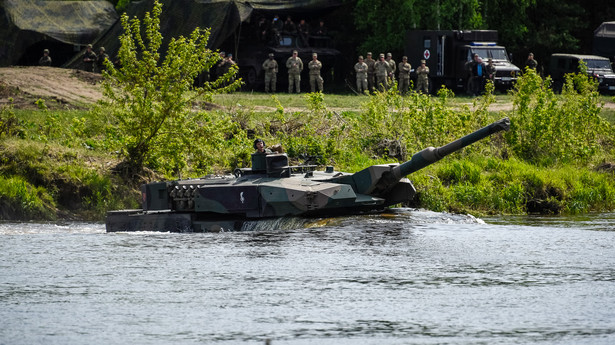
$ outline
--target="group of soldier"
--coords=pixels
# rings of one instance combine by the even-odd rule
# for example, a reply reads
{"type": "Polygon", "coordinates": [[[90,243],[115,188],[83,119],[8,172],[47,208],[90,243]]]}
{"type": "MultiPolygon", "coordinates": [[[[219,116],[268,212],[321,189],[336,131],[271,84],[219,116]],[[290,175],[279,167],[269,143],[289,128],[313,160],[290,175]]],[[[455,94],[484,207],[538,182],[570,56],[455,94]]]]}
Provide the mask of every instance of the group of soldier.
{"type": "Polygon", "coordinates": [[[484,92],[485,84],[486,81],[489,80],[493,81],[495,77],[496,72],[496,68],[493,62],[492,58],[488,58],[487,64],[486,65],[477,53],[472,56],[472,60],[466,63],[466,69],[469,74],[468,89],[474,96],[478,96],[484,92]]]}
{"type": "MultiPolygon", "coordinates": [[[[291,93],[295,92],[300,93],[301,76],[304,66],[302,59],[298,56],[298,52],[295,50],[287,60],[285,65],[288,72],[288,92],[291,93]]],[[[318,59],[317,53],[312,53],[312,60],[308,63],[309,75],[309,80],[311,88],[311,92],[323,92],[324,81],[321,75],[322,63],[318,59]]],[[[276,92],[277,77],[278,69],[278,64],[274,57],[274,53],[270,53],[268,59],[263,62],[262,66],[265,73],[265,92],[276,92]]]]}
{"type": "Polygon", "coordinates": [[[99,52],[97,55],[93,50],[92,44],[88,44],[84,53],[83,57],[84,69],[87,71],[100,73],[105,68],[104,61],[109,59],[108,55],[105,51],[105,47],[99,47],[99,52]]]}
{"type": "MultiPolygon", "coordinates": [[[[362,55],[358,57],[358,61],[354,66],[356,80],[357,92],[363,94],[368,92],[372,93],[376,90],[383,91],[388,90],[396,80],[396,72],[398,83],[398,91],[404,95],[410,90],[410,75],[412,68],[406,56],[402,56],[402,61],[398,65],[393,59],[391,53],[387,53],[386,58],[384,53],[380,53],[378,61],[374,60],[371,52],[368,52],[365,60],[362,55]]],[[[425,60],[421,60],[421,65],[416,69],[417,79],[416,89],[420,92],[429,93],[429,67],[426,66],[425,60]]]]}
{"type": "MultiPolygon", "coordinates": [[[[105,59],[109,59],[109,55],[105,53],[105,48],[101,46],[98,54],[95,53],[91,44],[88,44],[84,53],[82,59],[84,66],[84,70],[91,72],[96,72],[100,73],[104,68],[104,63],[105,59]]],[[[52,60],[49,49],[43,49],[43,55],[38,61],[39,66],[52,66],[52,60]]]]}

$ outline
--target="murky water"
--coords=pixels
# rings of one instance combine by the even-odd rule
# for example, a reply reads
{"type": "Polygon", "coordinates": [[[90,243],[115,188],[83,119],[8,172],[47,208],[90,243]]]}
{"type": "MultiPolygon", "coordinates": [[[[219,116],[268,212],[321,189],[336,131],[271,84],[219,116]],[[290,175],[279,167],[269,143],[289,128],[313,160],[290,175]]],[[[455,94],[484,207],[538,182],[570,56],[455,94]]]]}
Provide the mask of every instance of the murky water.
{"type": "Polygon", "coordinates": [[[393,215],[353,217],[315,222],[311,228],[285,230],[262,227],[255,231],[201,234],[143,233],[105,233],[104,225],[87,223],[49,224],[0,223],[0,344],[264,344],[267,338],[274,344],[615,344],[615,213],[572,218],[548,217],[476,218],[414,210],[402,210],[393,215]]]}

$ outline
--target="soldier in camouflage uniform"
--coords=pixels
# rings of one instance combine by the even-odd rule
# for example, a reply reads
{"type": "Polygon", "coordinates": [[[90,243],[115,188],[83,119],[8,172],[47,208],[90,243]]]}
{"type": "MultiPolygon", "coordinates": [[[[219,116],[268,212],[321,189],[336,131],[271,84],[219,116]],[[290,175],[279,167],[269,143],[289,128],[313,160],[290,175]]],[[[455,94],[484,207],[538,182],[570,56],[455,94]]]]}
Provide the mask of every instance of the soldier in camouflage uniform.
{"type": "Polygon", "coordinates": [[[368,51],[367,56],[367,57],[365,61],[368,67],[367,74],[367,78],[368,88],[370,93],[373,93],[375,88],[375,65],[376,61],[372,59],[372,53],[368,51]]]}
{"type": "Polygon", "coordinates": [[[286,62],[286,66],[288,71],[289,83],[289,90],[288,88],[289,93],[293,93],[293,85],[297,93],[300,93],[300,84],[301,78],[300,74],[303,69],[303,64],[302,60],[298,56],[298,52],[295,50],[290,58],[286,62]]]}
{"type": "Polygon", "coordinates": [[[308,65],[310,79],[311,93],[316,92],[316,85],[321,93],[323,90],[323,79],[320,73],[322,67],[322,63],[317,59],[317,53],[312,53],[312,61],[310,61],[308,65]]]}
{"type": "Polygon", "coordinates": [[[363,56],[359,56],[358,61],[354,66],[356,76],[356,80],[357,92],[362,94],[368,91],[368,76],[367,78],[368,65],[364,61],[363,56]]]}
{"type": "Polygon", "coordinates": [[[270,91],[275,93],[276,91],[277,76],[278,70],[278,63],[274,58],[274,54],[270,53],[268,59],[264,62],[262,66],[265,73],[265,93],[270,91]]]}
{"type": "Polygon", "coordinates": [[[392,53],[388,52],[390,53],[387,53],[386,60],[389,63],[390,67],[390,71],[388,75],[388,85],[392,85],[393,81],[395,81],[395,77],[396,67],[397,69],[396,63],[392,58],[392,53]]]}
{"type": "Polygon", "coordinates": [[[39,60],[39,62],[38,62],[40,66],[51,66],[52,60],[50,56],[49,55],[49,50],[44,48],[43,55],[39,60]]]}
{"type": "Polygon", "coordinates": [[[108,54],[106,54],[105,49],[104,47],[100,47],[99,50],[99,54],[97,55],[96,64],[97,72],[101,73],[104,68],[105,68],[104,61],[109,58],[108,54]]]}
{"type": "Polygon", "coordinates": [[[83,56],[83,61],[85,65],[85,71],[94,72],[95,63],[97,58],[97,55],[93,52],[91,44],[88,44],[85,52],[83,56]]]}
{"type": "Polygon", "coordinates": [[[398,70],[399,82],[399,86],[398,90],[403,94],[407,93],[409,89],[410,81],[410,76],[411,66],[407,61],[407,57],[403,56],[402,60],[403,61],[399,63],[398,70]]]}
{"type": "Polygon", "coordinates": [[[375,67],[376,85],[380,91],[384,91],[388,89],[388,84],[387,82],[388,76],[391,72],[391,68],[389,63],[385,60],[385,56],[381,53],[379,56],[379,60],[375,63],[375,67]]]}
{"type": "Polygon", "coordinates": [[[416,72],[417,74],[417,90],[426,94],[430,93],[429,92],[429,67],[426,66],[426,62],[425,60],[421,60],[421,66],[417,68],[416,72]]]}

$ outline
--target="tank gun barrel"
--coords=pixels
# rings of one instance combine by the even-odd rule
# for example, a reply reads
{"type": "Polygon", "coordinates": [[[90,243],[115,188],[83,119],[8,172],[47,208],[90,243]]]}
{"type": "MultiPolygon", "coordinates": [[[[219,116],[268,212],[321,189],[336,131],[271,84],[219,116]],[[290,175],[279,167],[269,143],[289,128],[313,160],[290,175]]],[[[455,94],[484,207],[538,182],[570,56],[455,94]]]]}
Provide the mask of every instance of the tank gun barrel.
{"type": "Polygon", "coordinates": [[[410,174],[438,161],[448,155],[500,131],[509,129],[510,125],[510,119],[504,118],[491,124],[452,142],[437,148],[429,147],[417,153],[408,161],[393,168],[393,174],[397,177],[401,178],[410,174]]]}
{"type": "Polygon", "coordinates": [[[506,117],[485,127],[443,146],[437,148],[431,147],[425,149],[413,155],[410,160],[399,165],[382,165],[372,166],[362,170],[354,174],[345,176],[335,179],[335,182],[350,184],[356,192],[373,196],[384,197],[399,183],[402,178],[410,174],[438,161],[444,157],[463,148],[502,130],[508,130],[510,126],[510,120],[506,117]]]}

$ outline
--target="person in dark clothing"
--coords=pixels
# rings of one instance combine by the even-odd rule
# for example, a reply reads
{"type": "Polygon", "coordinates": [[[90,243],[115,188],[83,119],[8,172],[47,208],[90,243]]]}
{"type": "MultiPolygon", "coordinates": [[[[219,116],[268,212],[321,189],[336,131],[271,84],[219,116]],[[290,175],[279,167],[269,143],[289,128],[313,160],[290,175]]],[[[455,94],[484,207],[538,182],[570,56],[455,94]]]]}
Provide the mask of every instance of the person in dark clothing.
{"type": "Polygon", "coordinates": [[[52,62],[52,60],[50,56],[49,55],[49,50],[44,48],[43,55],[39,60],[38,64],[41,66],[51,66],[52,62]]]}

